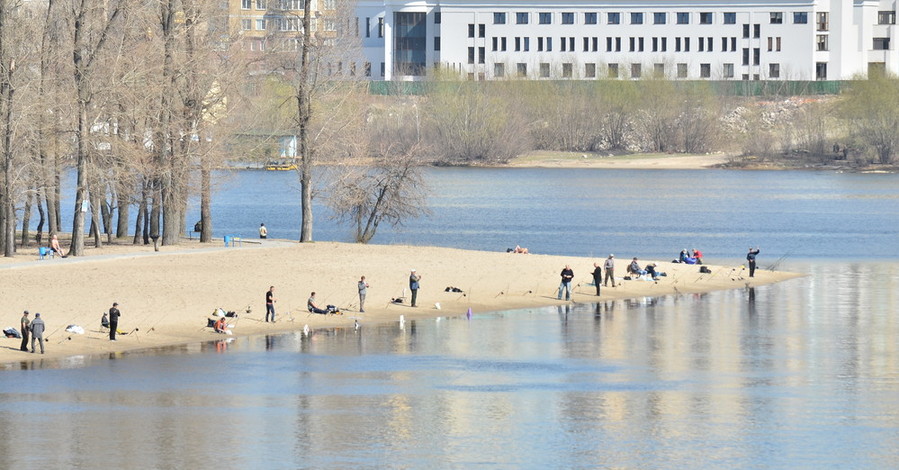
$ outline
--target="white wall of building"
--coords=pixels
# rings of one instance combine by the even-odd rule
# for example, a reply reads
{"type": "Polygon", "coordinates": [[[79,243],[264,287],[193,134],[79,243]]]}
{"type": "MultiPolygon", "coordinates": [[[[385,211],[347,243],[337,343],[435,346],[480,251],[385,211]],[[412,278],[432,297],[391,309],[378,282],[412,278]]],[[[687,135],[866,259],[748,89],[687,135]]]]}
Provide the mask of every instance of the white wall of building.
{"type": "Polygon", "coordinates": [[[882,12],[896,12],[896,0],[785,0],[609,1],[450,0],[437,2],[390,0],[362,0],[357,5],[365,60],[371,62],[372,80],[422,79],[393,73],[393,20],[395,12],[426,12],[428,67],[440,66],[476,80],[517,77],[522,69],[528,79],[586,79],[607,78],[616,67],[618,79],[653,77],[660,70],[670,79],[755,80],[781,79],[786,80],[845,79],[868,72],[869,63],[882,63],[886,69],[899,74],[899,41],[896,37],[895,13],[890,24],[884,24],[882,12]],[[826,24],[819,22],[819,12],[827,15],[826,24]],[[519,14],[527,18],[527,24],[518,23],[519,14]]]}

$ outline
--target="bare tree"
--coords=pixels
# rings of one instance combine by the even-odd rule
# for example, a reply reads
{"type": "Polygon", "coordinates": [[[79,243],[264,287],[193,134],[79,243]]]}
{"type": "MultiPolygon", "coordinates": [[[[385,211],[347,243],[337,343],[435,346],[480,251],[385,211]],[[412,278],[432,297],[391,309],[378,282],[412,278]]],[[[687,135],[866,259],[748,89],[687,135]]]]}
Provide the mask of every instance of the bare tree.
{"type": "Polygon", "coordinates": [[[73,0],[70,20],[72,27],[72,51],[73,79],[76,96],[77,126],[75,131],[76,191],[74,217],[72,229],[72,242],[69,254],[73,256],[82,256],[84,252],[84,215],[87,209],[87,194],[89,154],[89,148],[87,144],[90,128],[88,117],[89,106],[94,97],[95,80],[99,79],[98,69],[100,62],[96,60],[105,45],[115,31],[113,27],[124,10],[128,7],[127,0],[121,0],[102,5],[86,0],[73,0]]]}
{"type": "Polygon", "coordinates": [[[11,1],[5,0],[0,0],[0,124],[3,134],[0,140],[0,157],[2,161],[3,185],[0,201],[3,210],[0,214],[0,221],[3,229],[0,238],[3,243],[4,256],[13,257],[15,250],[15,200],[13,192],[13,151],[12,147],[13,101],[15,90],[13,84],[13,75],[15,71],[15,60],[11,51],[12,47],[9,32],[13,30],[12,12],[14,7],[11,1]]]}
{"type": "Polygon", "coordinates": [[[363,163],[345,167],[345,171],[326,201],[333,211],[335,219],[353,226],[355,242],[368,243],[375,235],[381,223],[386,222],[393,226],[401,226],[403,222],[428,213],[426,205],[428,190],[423,177],[420,157],[427,151],[416,128],[401,125],[397,120],[385,120],[371,126],[369,130],[369,158],[363,163]]]}
{"type": "Polygon", "coordinates": [[[302,13],[285,9],[287,2],[270,5],[269,11],[279,20],[281,28],[271,24],[270,45],[267,61],[267,77],[288,93],[283,102],[291,112],[290,125],[284,127],[295,140],[295,155],[290,155],[297,163],[297,173],[300,185],[301,224],[300,242],[313,241],[313,217],[312,202],[314,194],[313,170],[321,157],[327,160],[341,157],[349,151],[341,147],[347,136],[334,140],[360,119],[360,112],[351,106],[357,102],[354,97],[362,88],[354,64],[359,57],[359,40],[347,31],[335,26],[344,23],[343,19],[353,17],[353,1],[337,1],[314,13],[310,1],[304,1],[302,13]]]}

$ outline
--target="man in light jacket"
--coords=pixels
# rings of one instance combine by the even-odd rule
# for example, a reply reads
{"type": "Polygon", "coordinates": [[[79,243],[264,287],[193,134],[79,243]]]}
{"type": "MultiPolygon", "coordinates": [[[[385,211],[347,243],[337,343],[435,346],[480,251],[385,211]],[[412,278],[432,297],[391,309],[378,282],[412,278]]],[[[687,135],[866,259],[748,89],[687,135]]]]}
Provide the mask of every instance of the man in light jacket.
{"type": "Polygon", "coordinates": [[[37,340],[40,345],[41,354],[44,354],[44,341],[43,334],[45,330],[45,324],[41,317],[41,313],[36,313],[34,319],[30,325],[30,329],[32,337],[31,342],[31,353],[35,353],[35,341],[37,340]]]}

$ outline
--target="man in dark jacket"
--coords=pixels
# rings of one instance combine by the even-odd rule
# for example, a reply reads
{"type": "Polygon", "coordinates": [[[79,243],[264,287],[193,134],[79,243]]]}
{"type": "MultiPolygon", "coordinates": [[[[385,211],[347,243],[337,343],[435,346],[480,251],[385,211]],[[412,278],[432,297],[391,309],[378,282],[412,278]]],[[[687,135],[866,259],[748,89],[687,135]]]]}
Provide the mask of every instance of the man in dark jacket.
{"type": "Polygon", "coordinates": [[[115,337],[117,329],[118,318],[122,315],[117,307],[119,303],[114,302],[112,306],[109,310],[109,330],[110,328],[109,337],[110,341],[116,341],[115,337]]]}
{"type": "Polygon", "coordinates": [[[754,250],[750,247],[746,258],[748,262],[749,270],[749,277],[754,277],[754,273],[756,268],[756,256],[761,252],[757,246],[754,250]]]}
{"type": "Polygon", "coordinates": [[[31,322],[30,329],[32,338],[31,341],[31,353],[35,353],[35,341],[37,340],[40,344],[41,354],[44,354],[44,341],[43,334],[45,330],[45,324],[41,317],[41,313],[35,313],[35,319],[31,322]]]}
{"type": "Polygon", "coordinates": [[[596,295],[600,297],[600,290],[602,279],[602,274],[600,265],[598,263],[594,263],[594,270],[592,274],[594,282],[596,289],[596,295]]]}
{"type": "Polygon", "coordinates": [[[20,346],[20,350],[27,352],[28,350],[28,342],[30,330],[30,324],[31,322],[28,316],[29,312],[26,310],[24,312],[20,322],[20,328],[22,336],[22,341],[20,346]]]}
{"type": "Polygon", "coordinates": [[[566,265],[564,269],[561,272],[561,281],[557,297],[560,301],[562,298],[563,290],[565,293],[565,299],[566,301],[570,300],[571,296],[571,282],[574,276],[573,271],[570,267],[570,265],[566,265]]]}

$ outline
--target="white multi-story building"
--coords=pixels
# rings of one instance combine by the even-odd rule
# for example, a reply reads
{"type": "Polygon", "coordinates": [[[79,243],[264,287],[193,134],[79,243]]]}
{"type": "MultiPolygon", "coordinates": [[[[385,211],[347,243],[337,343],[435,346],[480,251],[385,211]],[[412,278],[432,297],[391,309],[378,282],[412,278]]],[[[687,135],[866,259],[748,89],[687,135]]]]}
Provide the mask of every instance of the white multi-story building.
{"type": "Polygon", "coordinates": [[[360,0],[356,9],[365,58],[372,80],[419,80],[435,68],[447,68],[475,80],[522,77],[532,79],[575,79],[665,77],[672,79],[749,80],[840,80],[877,70],[899,73],[899,56],[891,38],[896,35],[896,0],[699,0],[695,1],[605,0],[455,0],[425,1],[403,0],[360,0]]]}

